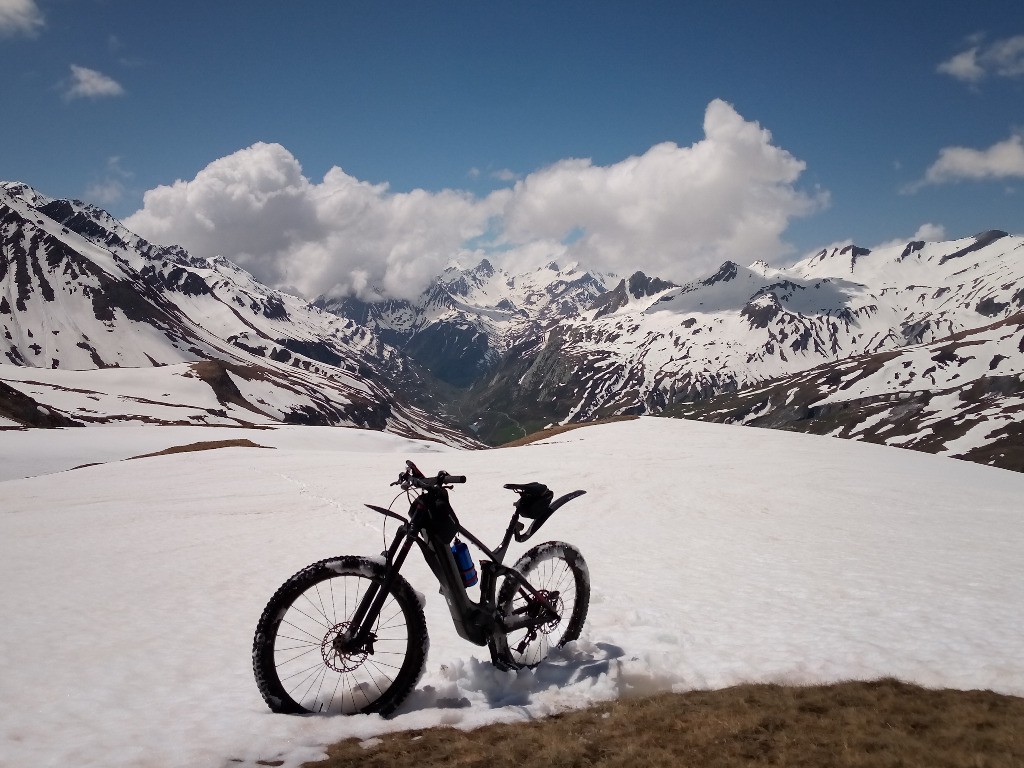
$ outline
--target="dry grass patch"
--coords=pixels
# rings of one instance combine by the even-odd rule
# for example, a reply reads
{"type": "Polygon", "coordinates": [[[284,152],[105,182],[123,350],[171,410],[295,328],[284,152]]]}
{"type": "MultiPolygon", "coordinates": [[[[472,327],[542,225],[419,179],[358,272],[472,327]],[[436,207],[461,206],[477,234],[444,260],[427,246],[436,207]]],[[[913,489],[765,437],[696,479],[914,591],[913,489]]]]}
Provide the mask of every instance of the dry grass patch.
{"type": "Polygon", "coordinates": [[[548,428],[498,446],[503,448],[510,447],[518,447],[561,434],[575,429],[615,422],[636,420],[640,416],[632,415],[623,415],[599,419],[594,421],[568,424],[548,428]]]}
{"type": "Polygon", "coordinates": [[[566,768],[643,766],[652,768],[692,766],[703,768],[735,768],[739,766],[957,768],[1007,768],[1024,766],[1024,699],[982,691],[930,690],[889,679],[872,682],[849,682],[829,686],[789,687],[774,685],[745,685],[719,691],[695,692],[619,700],[526,723],[490,725],[470,732],[444,727],[385,735],[377,745],[365,747],[352,738],[330,747],[328,760],[307,764],[307,768],[386,768],[452,766],[471,768],[566,768]]]}

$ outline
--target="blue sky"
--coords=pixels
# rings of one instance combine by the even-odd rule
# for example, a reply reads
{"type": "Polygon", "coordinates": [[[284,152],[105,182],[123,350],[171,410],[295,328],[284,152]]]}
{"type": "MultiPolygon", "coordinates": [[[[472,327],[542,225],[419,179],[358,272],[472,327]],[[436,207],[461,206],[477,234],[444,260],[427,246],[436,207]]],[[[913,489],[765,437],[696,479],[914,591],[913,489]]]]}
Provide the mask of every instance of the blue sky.
{"type": "Polygon", "coordinates": [[[918,233],[942,240],[996,227],[1024,234],[1024,2],[638,2],[240,2],[105,0],[0,0],[4,119],[0,123],[0,178],[27,182],[44,194],[96,202],[153,238],[225,253],[267,281],[311,291],[353,289],[387,276],[379,261],[399,266],[389,284],[421,279],[407,264],[421,247],[428,266],[489,237],[491,252],[592,251],[599,266],[628,269],[630,259],[679,279],[736,250],[780,264],[828,243],[849,239],[868,246],[918,233]],[[231,241],[261,222],[287,228],[287,212],[310,224],[305,232],[267,247],[231,241]],[[267,214],[260,193],[277,182],[293,204],[267,214]],[[378,224],[355,231],[331,224],[368,207],[378,224]],[[742,125],[770,131],[760,142],[748,135],[741,152],[730,142],[742,125]],[[341,188],[361,190],[345,207],[324,206],[341,188]],[[719,180],[708,188],[678,189],[710,172],[719,180]],[[245,182],[254,195],[243,211],[235,203],[245,182]],[[630,249],[641,221],[651,233],[630,249]],[[713,112],[720,128],[714,141],[706,131],[713,112]],[[337,269],[323,266],[344,249],[337,269]],[[445,232],[423,234],[432,221],[445,232]]]}

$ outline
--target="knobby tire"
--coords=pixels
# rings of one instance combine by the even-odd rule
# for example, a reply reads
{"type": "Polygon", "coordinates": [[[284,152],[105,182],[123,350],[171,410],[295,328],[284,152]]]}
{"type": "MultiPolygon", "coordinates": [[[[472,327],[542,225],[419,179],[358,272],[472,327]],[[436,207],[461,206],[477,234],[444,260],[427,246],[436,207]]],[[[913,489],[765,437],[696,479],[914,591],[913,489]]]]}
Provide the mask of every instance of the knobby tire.
{"type": "MultiPolygon", "coordinates": [[[[579,638],[589,609],[590,589],[589,571],[581,553],[572,545],[562,542],[547,542],[531,548],[512,567],[525,576],[535,589],[546,595],[558,594],[555,603],[560,615],[558,619],[533,630],[525,629],[515,630],[506,634],[507,651],[492,644],[492,649],[504,666],[512,669],[535,666],[545,659],[551,651],[579,638]]],[[[531,597],[514,577],[506,577],[498,591],[497,604],[504,615],[521,614],[530,610],[531,597]]]]}
{"type": "Polygon", "coordinates": [[[374,628],[373,652],[342,654],[331,641],[347,628],[361,597],[371,583],[382,584],[386,574],[384,563],[353,555],[320,560],[293,575],[274,594],[259,619],[253,643],[253,669],[259,689],[271,711],[292,714],[345,714],[368,713],[391,714],[414,688],[424,668],[428,644],[427,628],[422,607],[414,590],[402,576],[396,575],[374,628]]]}

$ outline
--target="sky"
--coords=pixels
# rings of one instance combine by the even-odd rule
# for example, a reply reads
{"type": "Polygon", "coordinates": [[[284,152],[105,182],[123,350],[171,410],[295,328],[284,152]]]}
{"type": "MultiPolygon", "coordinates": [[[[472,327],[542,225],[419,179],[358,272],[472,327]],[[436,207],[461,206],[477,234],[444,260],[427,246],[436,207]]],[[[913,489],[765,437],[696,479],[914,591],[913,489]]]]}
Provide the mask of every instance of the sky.
{"type": "Polygon", "coordinates": [[[641,269],[676,281],[697,278],[727,259],[784,266],[829,244],[853,242],[866,247],[901,239],[955,239],[993,228],[1024,234],[1024,6],[1018,0],[871,2],[510,2],[204,2],[146,3],[129,0],[0,0],[0,61],[5,120],[0,121],[0,179],[25,182],[47,196],[77,198],[101,206],[156,243],[180,243],[199,256],[224,255],[267,283],[312,297],[321,293],[415,295],[425,278],[455,259],[467,266],[486,256],[514,269],[560,259],[619,274],[641,269]]]}

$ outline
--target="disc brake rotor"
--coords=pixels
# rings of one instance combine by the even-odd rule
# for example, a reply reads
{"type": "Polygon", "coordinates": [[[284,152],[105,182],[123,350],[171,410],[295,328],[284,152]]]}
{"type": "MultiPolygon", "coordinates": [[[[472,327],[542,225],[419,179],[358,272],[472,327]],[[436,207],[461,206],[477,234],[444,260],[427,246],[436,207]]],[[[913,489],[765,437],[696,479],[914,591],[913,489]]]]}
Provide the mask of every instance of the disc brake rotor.
{"type": "Polygon", "coordinates": [[[350,622],[342,622],[330,628],[327,632],[321,644],[321,651],[324,662],[327,667],[337,672],[342,673],[352,672],[361,666],[369,655],[368,651],[364,648],[354,652],[347,652],[342,650],[342,637],[350,627],[350,622]]]}

